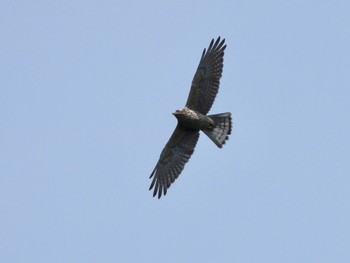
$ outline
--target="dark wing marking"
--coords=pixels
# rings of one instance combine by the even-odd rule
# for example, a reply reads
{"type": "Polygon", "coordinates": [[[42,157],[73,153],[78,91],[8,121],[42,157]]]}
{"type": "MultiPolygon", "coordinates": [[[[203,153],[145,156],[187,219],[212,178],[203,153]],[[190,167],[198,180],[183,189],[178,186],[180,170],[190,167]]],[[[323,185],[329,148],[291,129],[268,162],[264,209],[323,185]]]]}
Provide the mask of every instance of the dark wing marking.
{"type": "Polygon", "coordinates": [[[218,92],[220,81],[222,75],[224,51],[226,47],[224,38],[220,43],[220,37],[214,42],[213,38],[207,50],[204,49],[199,65],[192,81],[192,85],[186,105],[190,109],[198,111],[203,114],[207,114],[211,107],[218,92]]]}
{"type": "Polygon", "coordinates": [[[174,131],[168,142],[161,153],[160,158],[156,166],[152,172],[150,178],[154,177],[149,189],[150,190],[154,187],[153,197],[158,194],[158,198],[162,197],[162,193],[166,196],[167,190],[170,186],[180,174],[193,153],[199,137],[199,131],[193,131],[182,128],[178,125],[174,131]]]}

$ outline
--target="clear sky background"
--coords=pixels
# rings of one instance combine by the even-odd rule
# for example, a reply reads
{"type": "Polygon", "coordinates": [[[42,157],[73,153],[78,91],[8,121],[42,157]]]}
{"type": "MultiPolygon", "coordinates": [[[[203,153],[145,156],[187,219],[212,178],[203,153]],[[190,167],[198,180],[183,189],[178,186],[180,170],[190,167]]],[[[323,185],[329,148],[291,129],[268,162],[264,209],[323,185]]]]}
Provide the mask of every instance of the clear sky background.
{"type": "Polygon", "coordinates": [[[38,1],[4,1],[0,3],[0,261],[5,263],[20,262],[32,263],[93,262],[294,262],[350,262],[350,1],[344,1],[38,1]],[[192,79],[203,49],[217,36],[225,37],[227,43],[220,89],[211,113],[232,112],[234,125],[230,139],[223,149],[218,149],[203,133],[191,159],[178,179],[163,199],[152,198],[149,176],[176,124],[176,119],[170,114],[185,105],[192,79]]]}

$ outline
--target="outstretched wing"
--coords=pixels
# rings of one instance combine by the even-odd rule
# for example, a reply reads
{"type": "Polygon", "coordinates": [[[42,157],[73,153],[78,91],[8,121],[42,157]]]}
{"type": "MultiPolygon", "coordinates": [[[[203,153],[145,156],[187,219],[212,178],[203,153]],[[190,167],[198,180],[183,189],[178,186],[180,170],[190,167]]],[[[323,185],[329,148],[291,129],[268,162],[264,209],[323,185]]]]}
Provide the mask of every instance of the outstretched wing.
{"type": "Polygon", "coordinates": [[[190,109],[198,111],[203,114],[207,114],[211,107],[218,92],[220,81],[222,75],[224,51],[226,47],[224,38],[221,42],[219,37],[214,44],[214,39],[211,41],[207,51],[204,48],[200,62],[194,77],[192,81],[192,85],[186,105],[190,109]]]}
{"type": "Polygon", "coordinates": [[[153,197],[158,194],[158,198],[162,197],[162,193],[166,196],[167,190],[170,186],[180,174],[193,153],[199,137],[199,131],[195,131],[187,130],[183,128],[178,125],[174,131],[168,142],[161,153],[160,158],[156,166],[152,172],[150,178],[154,177],[149,189],[150,190],[154,187],[153,197]]]}

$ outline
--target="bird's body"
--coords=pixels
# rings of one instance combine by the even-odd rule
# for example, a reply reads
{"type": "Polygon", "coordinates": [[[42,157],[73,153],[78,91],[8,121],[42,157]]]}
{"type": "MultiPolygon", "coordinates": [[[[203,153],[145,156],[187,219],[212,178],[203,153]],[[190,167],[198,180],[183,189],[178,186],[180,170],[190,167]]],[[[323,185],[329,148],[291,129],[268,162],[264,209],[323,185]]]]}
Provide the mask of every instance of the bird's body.
{"type": "Polygon", "coordinates": [[[214,38],[210,44],[207,51],[204,48],[200,62],[192,82],[190,93],[185,107],[180,110],[176,110],[173,114],[178,120],[177,126],[161,154],[158,162],[151,174],[150,178],[153,178],[150,188],[150,190],[154,187],[153,197],[158,194],[159,199],[162,194],[166,194],[168,189],[182,171],[185,165],[193,153],[199,137],[200,131],[203,131],[220,149],[225,143],[232,128],[231,112],[211,115],[207,115],[213,103],[218,91],[223,65],[223,58],[226,45],[224,45],[225,40],[220,41],[220,36],[214,44],[214,38]]]}
{"type": "Polygon", "coordinates": [[[208,117],[209,116],[204,115],[199,112],[192,110],[186,107],[185,106],[182,110],[178,110],[173,113],[176,118],[177,118],[179,125],[183,126],[183,127],[191,130],[195,130],[212,129],[216,123],[208,117]]]}

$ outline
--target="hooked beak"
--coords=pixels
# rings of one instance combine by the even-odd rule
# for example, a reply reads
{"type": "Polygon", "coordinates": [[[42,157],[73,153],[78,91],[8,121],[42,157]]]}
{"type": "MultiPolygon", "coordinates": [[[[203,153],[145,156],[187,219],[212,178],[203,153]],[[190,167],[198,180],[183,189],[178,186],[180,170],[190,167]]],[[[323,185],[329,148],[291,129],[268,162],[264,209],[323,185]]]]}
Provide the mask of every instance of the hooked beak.
{"type": "Polygon", "coordinates": [[[177,110],[171,114],[173,114],[175,116],[180,114],[180,112],[181,111],[177,110]]]}

